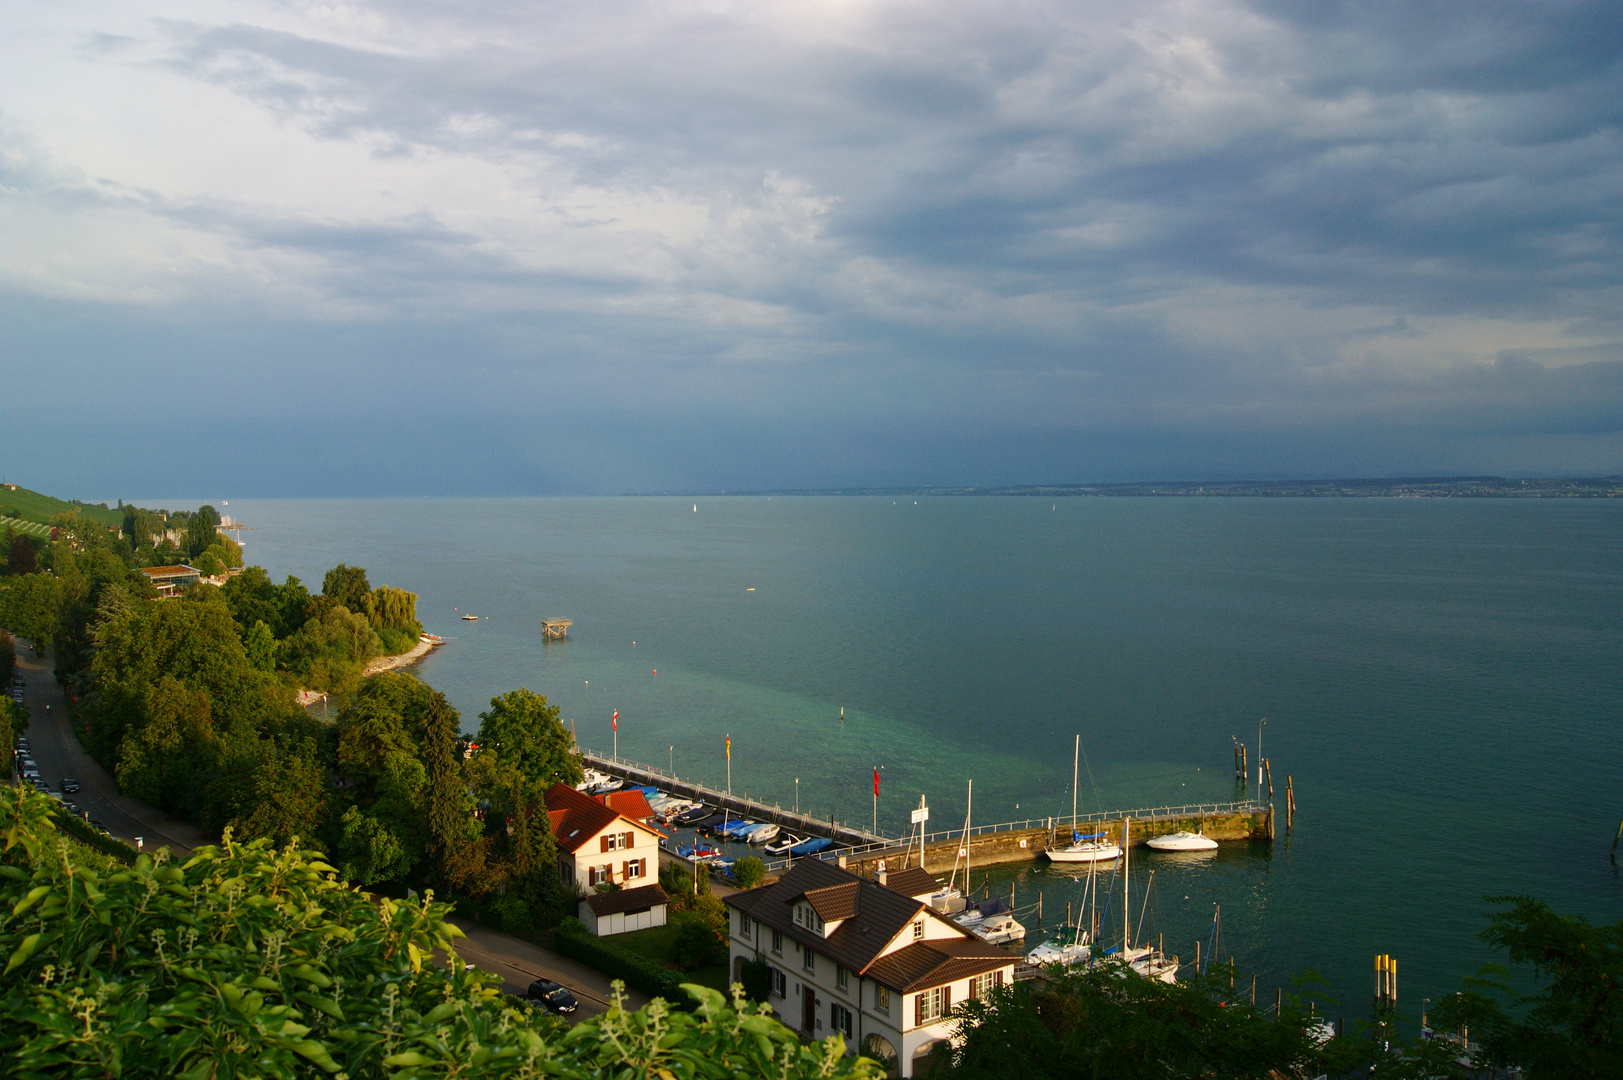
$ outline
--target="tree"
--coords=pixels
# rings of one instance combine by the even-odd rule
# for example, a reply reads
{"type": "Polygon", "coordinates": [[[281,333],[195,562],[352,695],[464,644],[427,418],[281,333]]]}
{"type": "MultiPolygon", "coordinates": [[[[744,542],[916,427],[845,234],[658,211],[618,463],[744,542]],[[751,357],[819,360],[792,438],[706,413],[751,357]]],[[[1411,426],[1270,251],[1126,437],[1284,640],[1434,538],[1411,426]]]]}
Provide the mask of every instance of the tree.
{"type": "Polygon", "coordinates": [[[1531,966],[1537,991],[1516,995],[1505,982],[1503,967],[1489,968],[1469,983],[1473,989],[1442,1001],[1432,1014],[1438,1031],[1468,1026],[1472,1040],[1480,1043],[1485,1063],[1524,1066],[1530,1080],[1561,1077],[1579,1079],[1623,1076],[1623,921],[1596,927],[1581,917],[1561,916],[1545,903],[1526,896],[1489,897],[1489,902],[1509,906],[1493,914],[1481,938],[1506,953],[1512,964],[1531,966]],[[1501,1003],[1505,1000],[1524,1015],[1519,1019],[1501,1003]]]}
{"type": "Polygon", "coordinates": [[[244,640],[244,647],[249,661],[256,669],[267,672],[274,672],[276,664],[276,642],[270,627],[262,620],[256,620],[244,640]]]}
{"type": "Polygon", "coordinates": [[[38,654],[50,646],[58,631],[61,590],[57,579],[48,574],[34,573],[12,579],[0,605],[0,616],[6,629],[30,642],[38,654]]]}
{"type": "Polygon", "coordinates": [[[364,568],[340,564],[326,573],[323,583],[322,594],[335,603],[343,605],[352,612],[365,615],[370,619],[371,591],[364,568]]]}
{"type": "Polygon", "coordinates": [[[505,764],[515,769],[534,785],[543,789],[559,782],[572,786],[584,778],[584,769],[571,737],[559,720],[560,711],[542,696],[521,688],[492,699],[488,710],[481,713],[478,737],[482,752],[495,751],[505,764]]]}
{"type": "Polygon", "coordinates": [[[197,810],[200,792],[199,780],[217,760],[217,742],[211,721],[211,704],[207,693],[189,688],[167,674],[148,690],[142,717],[126,732],[114,774],[121,792],[143,802],[171,810],[197,810]]]}
{"type": "Polygon", "coordinates": [[[746,856],[737,860],[732,867],[732,872],[734,879],[741,888],[750,889],[760,884],[765,875],[765,868],[762,860],[754,856],[746,856]]]}
{"type": "Polygon", "coordinates": [[[32,539],[23,533],[16,533],[10,537],[8,548],[7,573],[14,576],[34,573],[37,568],[36,550],[32,539]]]}

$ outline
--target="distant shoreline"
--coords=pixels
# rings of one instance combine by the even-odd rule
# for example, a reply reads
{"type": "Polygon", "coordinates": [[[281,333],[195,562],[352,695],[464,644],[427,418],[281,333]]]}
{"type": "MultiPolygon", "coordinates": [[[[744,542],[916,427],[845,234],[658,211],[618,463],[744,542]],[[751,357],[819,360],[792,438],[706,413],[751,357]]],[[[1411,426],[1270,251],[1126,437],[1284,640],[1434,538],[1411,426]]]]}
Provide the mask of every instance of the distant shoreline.
{"type": "Polygon", "coordinates": [[[810,496],[990,496],[1052,498],[1093,497],[1314,498],[1405,498],[1596,499],[1623,498],[1623,476],[1587,478],[1513,479],[1498,477],[1467,477],[1253,481],[1172,481],[1039,485],[872,487],[801,489],[727,490],[699,492],[628,492],[637,497],[810,496]]]}

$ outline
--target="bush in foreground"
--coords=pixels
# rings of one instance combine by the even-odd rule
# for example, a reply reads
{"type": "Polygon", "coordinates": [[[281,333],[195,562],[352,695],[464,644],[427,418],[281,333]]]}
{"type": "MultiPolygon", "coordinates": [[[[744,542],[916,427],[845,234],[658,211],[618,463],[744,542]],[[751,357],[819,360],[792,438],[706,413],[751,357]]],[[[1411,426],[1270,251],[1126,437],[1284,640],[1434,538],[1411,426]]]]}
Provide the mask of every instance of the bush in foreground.
{"type": "Polygon", "coordinates": [[[618,1007],[573,1029],[502,996],[491,977],[455,960],[451,947],[460,930],[445,921],[446,905],[375,898],[341,883],[329,865],[291,845],[278,851],[264,841],[202,849],[186,862],[143,854],[127,869],[77,846],[50,823],[48,800],[23,788],[0,797],[0,1058],[8,1075],[83,1077],[329,1076],[402,1080],[457,1076],[586,1078],[603,1076],[878,1077],[874,1063],[844,1057],[838,1039],[807,1045],[773,1019],[704,988],[682,987],[699,1004],[693,1015],[673,1013],[661,1000],[634,1014],[618,1007]],[[429,962],[436,949],[454,957],[447,968],[429,962]]]}

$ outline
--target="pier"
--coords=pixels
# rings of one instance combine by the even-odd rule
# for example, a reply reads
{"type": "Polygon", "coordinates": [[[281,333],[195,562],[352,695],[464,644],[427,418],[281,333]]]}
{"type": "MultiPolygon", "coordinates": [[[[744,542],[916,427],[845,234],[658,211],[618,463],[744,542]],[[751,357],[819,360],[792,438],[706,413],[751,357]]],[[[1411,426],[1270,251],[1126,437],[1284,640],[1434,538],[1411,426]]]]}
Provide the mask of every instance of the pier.
{"type": "Polygon", "coordinates": [[[746,796],[728,793],[691,780],[684,780],[657,768],[602,756],[583,749],[581,753],[584,764],[635,785],[649,786],[763,822],[775,823],[792,832],[807,837],[828,837],[840,846],[865,848],[896,843],[870,831],[852,827],[832,819],[827,820],[762,802],[746,796]]]}
{"type": "Polygon", "coordinates": [[[542,624],[543,640],[566,640],[569,628],[573,625],[571,619],[543,619],[542,624]]]}

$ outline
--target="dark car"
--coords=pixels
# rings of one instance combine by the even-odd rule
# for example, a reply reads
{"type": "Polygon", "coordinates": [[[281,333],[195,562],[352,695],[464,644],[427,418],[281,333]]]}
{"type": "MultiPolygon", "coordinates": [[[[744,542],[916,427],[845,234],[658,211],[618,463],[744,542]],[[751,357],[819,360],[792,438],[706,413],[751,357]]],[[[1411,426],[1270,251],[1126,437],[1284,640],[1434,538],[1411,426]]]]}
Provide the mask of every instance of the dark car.
{"type": "Polygon", "coordinates": [[[82,813],[81,809],[76,804],[71,801],[64,801],[64,808],[70,813],[76,816],[80,816],[82,813]]]}
{"type": "Polygon", "coordinates": [[[64,777],[61,782],[60,789],[63,794],[72,794],[80,791],[80,786],[76,779],[69,777],[64,777]]]}
{"type": "Polygon", "coordinates": [[[48,783],[41,778],[35,777],[30,781],[36,789],[42,792],[48,792],[49,788],[48,783]]]}
{"type": "Polygon", "coordinates": [[[568,989],[556,982],[542,979],[534,982],[528,987],[527,998],[532,1002],[538,1003],[554,1014],[572,1014],[578,1007],[578,1001],[568,989]]]}
{"type": "Polygon", "coordinates": [[[93,819],[88,819],[89,824],[98,831],[105,835],[111,835],[103,824],[99,820],[93,819]]]}

